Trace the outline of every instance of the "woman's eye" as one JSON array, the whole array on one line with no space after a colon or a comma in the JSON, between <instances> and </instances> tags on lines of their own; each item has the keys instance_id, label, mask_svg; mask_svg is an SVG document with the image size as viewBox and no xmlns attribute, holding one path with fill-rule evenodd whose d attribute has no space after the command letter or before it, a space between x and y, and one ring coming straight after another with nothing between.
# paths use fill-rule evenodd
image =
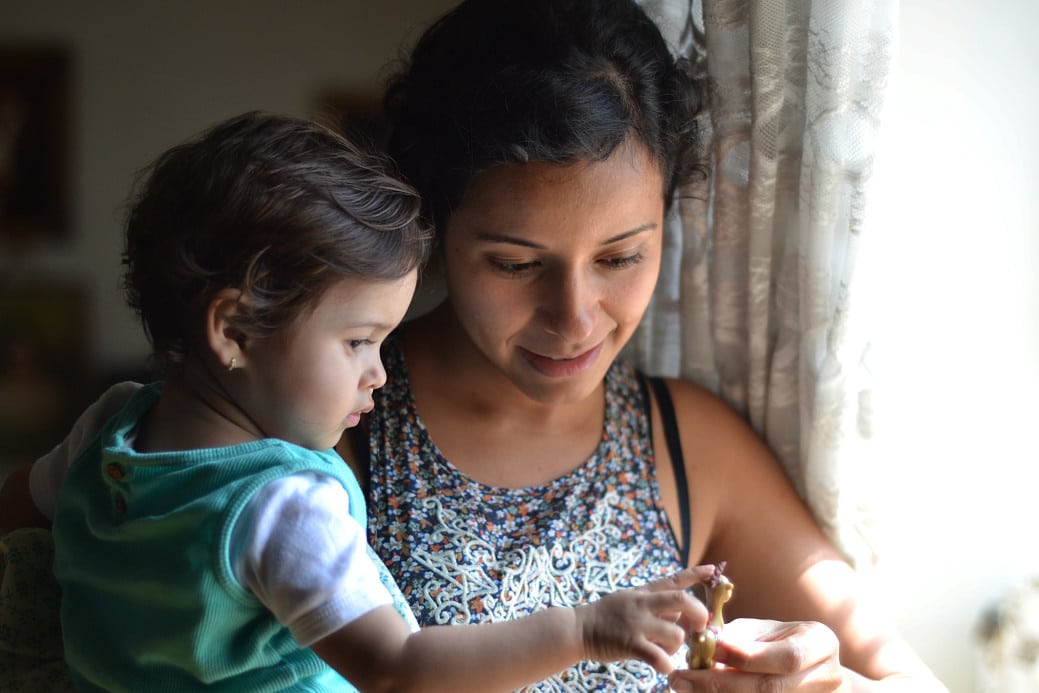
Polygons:
<instances>
[{"instance_id":1,"label":"woman's eye","mask_svg":"<svg viewBox=\"0 0 1039 693\"><path fill-rule=\"evenodd\" d=\"M620 269L634 265L642 261L643 257L641 251L633 254L625 256L604 259L603 261L610 269Z\"/></svg>"},{"instance_id":2,"label":"woman's eye","mask_svg":"<svg viewBox=\"0 0 1039 693\"><path fill-rule=\"evenodd\" d=\"M516 275L525 273L537 266L537 262L533 261L512 261L500 260L491 260L490 263L494 269L504 274L511 275Z\"/></svg>"}]
</instances>

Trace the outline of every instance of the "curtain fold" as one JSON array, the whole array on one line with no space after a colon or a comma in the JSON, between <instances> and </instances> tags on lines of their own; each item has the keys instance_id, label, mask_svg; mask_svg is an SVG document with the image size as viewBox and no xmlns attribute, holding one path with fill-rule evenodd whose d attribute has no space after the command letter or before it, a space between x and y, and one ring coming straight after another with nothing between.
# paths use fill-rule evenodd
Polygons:
<instances>
[{"instance_id":1,"label":"curtain fold","mask_svg":"<svg viewBox=\"0 0 1039 693\"><path fill-rule=\"evenodd\" d=\"M897 0L642 0L675 51L699 59L695 69L711 81L714 95L709 114L711 172L708 180L682 192L682 200L668 220L661 279L648 315L629 347L629 355L650 372L687 377L715 391L740 412L769 445L826 533L856 566L874 563L877 549L871 528L873 486L879 483L870 472L871 420L867 322L856 302L856 258L867 224L868 186L896 43Z\"/></svg>"}]
</instances>

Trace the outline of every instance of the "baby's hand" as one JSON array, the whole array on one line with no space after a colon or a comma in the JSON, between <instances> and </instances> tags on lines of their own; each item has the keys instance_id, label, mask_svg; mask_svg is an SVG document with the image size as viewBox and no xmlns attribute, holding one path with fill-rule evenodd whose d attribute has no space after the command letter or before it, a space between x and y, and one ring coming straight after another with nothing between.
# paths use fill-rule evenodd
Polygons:
<instances>
[{"instance_id":1,"label":"baby's hand","mask_svg":"<svg viewBox=\"0 0 1039 693\"><path fill-rule=\"evenodd\" d=\"M670 658L686 640L690 632L702 630L706 627L708 616L705 606L687 590L714 575L714 566L707 565L683 570L670 577L653 582L643 587L619 591L575 609L579 630L584 644L585 658L600 661L612 661L635 658L645 661L660 673L669 674L674 668Z\"/></svg>"}]
</instances>

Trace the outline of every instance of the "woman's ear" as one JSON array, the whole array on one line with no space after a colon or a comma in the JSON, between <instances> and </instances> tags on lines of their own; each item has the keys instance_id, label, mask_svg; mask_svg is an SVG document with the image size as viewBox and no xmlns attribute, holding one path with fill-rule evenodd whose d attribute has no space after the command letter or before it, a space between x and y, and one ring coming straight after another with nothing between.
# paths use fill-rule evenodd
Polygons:
<instances>
[{"instance_id":1,"label":"woman's ear","mask_svg":"<svg viewBox=\"0 0 1039 693\"><path fill-rule=\"evenodd\" d=\"M242 291L235 289L223 289L212 297L207 307L205 325L205 340L217 361L230 370L246 365L244 355L247 335L236 326L234 318L242 311Z\"/></svg>"}]
</instances>

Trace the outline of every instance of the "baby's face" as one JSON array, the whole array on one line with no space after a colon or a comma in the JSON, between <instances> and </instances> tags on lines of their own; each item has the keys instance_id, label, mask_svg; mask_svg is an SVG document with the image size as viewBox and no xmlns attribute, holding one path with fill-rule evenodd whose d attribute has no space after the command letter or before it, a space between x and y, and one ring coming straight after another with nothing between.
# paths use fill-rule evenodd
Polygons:
<instances>
[{"instance_id":1,"label":"baby's face","mask_svg":"<svg viewBox=\"0 0 1039 693\"><path fill-rule=\"evenodd\" d=\"M248 374L247 413L267 437L280 438L311 449L325 450L335 446L345 429L357 425L362 414L373 408L372 393L385 383L386 375L380 357L380 345L404 317L416 286L417 272L413 272L400 279L388 280L343 279L326 292L311 311L300 316L291 325L265 340L253 344L250 350Z\"/></svg>"}]
</instances>

